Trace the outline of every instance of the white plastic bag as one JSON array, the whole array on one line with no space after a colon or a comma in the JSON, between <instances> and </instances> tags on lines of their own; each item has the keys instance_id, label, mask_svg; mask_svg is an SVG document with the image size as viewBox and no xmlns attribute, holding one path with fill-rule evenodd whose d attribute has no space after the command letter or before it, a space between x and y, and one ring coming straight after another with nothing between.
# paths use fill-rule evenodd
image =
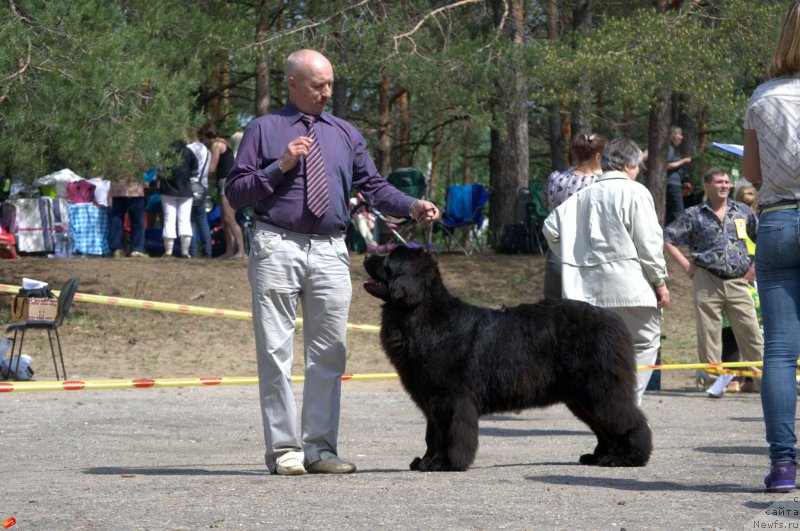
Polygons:
<instances>
[{"instance_id":1,"label":"white plastic bag","mask_svg":"<svg viewBox=\"0 0 800 531\"><path fill-rule=\"evenodd\" d=\"M0 376L7 379L13 379L19 381L26 381L31 380L34 372L30 365L33 359L28 355L24 354L14 359L13 364L9 368L9 360L5 359L6 353L12 345L12 341L7 338L0 338Z\"/></svg>"}]
</instances>

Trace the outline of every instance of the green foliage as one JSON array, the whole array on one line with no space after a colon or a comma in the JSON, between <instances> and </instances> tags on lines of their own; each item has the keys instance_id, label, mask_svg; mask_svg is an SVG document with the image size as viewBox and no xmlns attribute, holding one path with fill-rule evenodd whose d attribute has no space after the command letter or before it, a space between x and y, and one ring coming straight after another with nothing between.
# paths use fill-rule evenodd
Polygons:
<instances>
[{"instance_id":1,"label":"green foliage","mask_svg":"<svg viewBox=\"0 0 800 531\"><path fill-rule=\"evenodd\" d=\"M548 172L547 105L561 100L578 101L580 80L588 79L596 99L592 125L608 136L633 132L643 137L652 95L666 84L708 110L708 126L720 141L739 142L745 99L764 74L786 1L715 0L683 3L682 10L658 14L651 3L632 0L593 1L593 26L581 31L566 29L560 41L546 40L548 2L526 0L526 34L522 46L511 46L494 29L492 2L340 0L269 0L262 2L215 0L155 2L147 0L12 0L0 12L0 172L32 179L67 166L79 174L99 173L109 178L158 163L167 145L206 119L202 112L204 97L230 88L229 116L222 122L224 134L239 128L238 117L254 115L254 66L258 58L268 56L273 74L278 77L287 53L301 46L317 48L331 57L337 78L348 80L348 118L362 130L374 149L380 129L377 84L384 73L390 79L393 95L403 90L409 93L410 144L415 166L427 171L439 125L444 127L442 173L457 179L467 163L475 179L488 182L489 127L504 130L505 111L493 97L498 86L508 82L509 68L522 64L528 73L531 177L544 177ZM225 87L213 74L216 67L230 60L230 76ZM259 17L270 23L265 34L255 38ZM570 14L575 2L558 2L560 8ZM272 92L275 103L283 100L283 95Z\"/></svg>"},{"instance_id":2,"label":"green foliage","mask_svg":"<svg viewBox=\"0 0 800 531\"><path fill-rule=\"evenodd\" d=\"M667 86L685 95L694 103L708 110L711 122L727 130L736 122L740 124L747 89L752 89L754 73L764 72L783 7L775 2L751 2L744 0L721 0L705 3L700 7L687 1L682 10L661 14L650 6L639 6L625 11L608 9L602 12L602 22L590 30L570 35L559 41L545 41L531 47L528 60L536 69L537 83L531 84L533 99L544 104L564 99L574 101L581 97L578 88L581 79L590 79L593 92L602 94L608 136L621 133L614 124L621 122L622 107L625 102L634 107L634 115L644 120L657 89Z\"/></svg>"},{"instance_id":3,"label":"green foliage","mask_svg":"<svg viewBox=\"0 0 800 531\"><path fill-rule=\"evenodd\" d=\"M200 74L198 58L204 39L197 29L183 22L184 10L171 3L90 0L82 2L54 1L26 3L15 11L4 11L0 20L0 67L4 73L0 93L5 96L0 103L0 163L4 172L29 180L66 166L80 174L101 174L113 179L116 172L140 171L140 157L147 166L157 163L157 154L175 139L184 136L190 117L190 94ZM197 46L187 47L186 42L196 42Z\"/></svg>"}]
</instances>

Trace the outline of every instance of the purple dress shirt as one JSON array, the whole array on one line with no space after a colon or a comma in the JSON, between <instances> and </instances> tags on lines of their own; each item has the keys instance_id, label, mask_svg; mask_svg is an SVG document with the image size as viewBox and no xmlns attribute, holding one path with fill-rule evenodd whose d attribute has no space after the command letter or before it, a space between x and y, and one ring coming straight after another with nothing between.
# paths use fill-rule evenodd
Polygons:
<instances>
[{"instance_id":1,"label":"purple dress shirt","mask_svg":"<svg viewBox=\"0 0 800 531\"><path fill-rule=\"evenodd\" d=\"M254 213L257 220L303 234L331 235L344 232L350 222L348 203L351 187L361 191L368 203L383 213L398 217L407 217L411 206L415 199L397 190L380 175L367 150L366 141L354 126L341 119L324 112L317 118L316 131L323 155L330 200L330 206L322 217L317 217L308 210L305 200L305 165L302 157L294 168L284 174L279 170L279 160L291 140L307 134L307 128L301 119L302 113L290 103L279 110L256 119L245 130L234 165L225 182L225 195L232 207L237 208L254 205Z\"/></svg>"}]
</instances>

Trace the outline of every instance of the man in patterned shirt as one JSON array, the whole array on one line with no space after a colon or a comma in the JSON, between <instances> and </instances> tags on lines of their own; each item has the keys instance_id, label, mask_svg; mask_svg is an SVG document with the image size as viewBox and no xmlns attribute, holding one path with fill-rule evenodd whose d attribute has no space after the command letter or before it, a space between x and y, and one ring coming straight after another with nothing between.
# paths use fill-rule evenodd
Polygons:
<instances>
[{"instance_id":1,"label":"man in patterned shirt","mask_svg":"<svg viewBox=\"0 0 800 531\"><path fill-rule=\"evenodd\" d=\"M749 206L729 199L731 184L727 172L714 167L703 174L704 186L708 199L699 205L689 208L664 230L665 248L692 280L696 307L695 312L699 358L702 363L721 363L721 337L723 312L728 315L743 361L761 361L763 353L763 340L754 304L747 285L755 279L754 268L746 246L747 236L756 232L757 218ZM721 398L733 375L723 374L707 391L709 397ZM688 244L690 258L685 257L677 245Z\"/></svg>"}]
</instances>

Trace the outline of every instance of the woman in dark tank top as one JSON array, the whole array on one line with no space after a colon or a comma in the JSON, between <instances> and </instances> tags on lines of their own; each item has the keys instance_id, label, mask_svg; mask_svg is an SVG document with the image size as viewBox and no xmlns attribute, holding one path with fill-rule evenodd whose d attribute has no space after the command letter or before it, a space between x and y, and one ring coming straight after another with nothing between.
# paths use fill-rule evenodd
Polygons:
<instances>
[{"instance_id":1,"label":"woman in dark tank top","mask_svg":"<svg viewBox=\"0 0 800 531\"><path fill-rule=\"evenodd\" d=\"M211 123L206 123L199 129L199 135L201 140L211 152L211 159L209 165L209 177L217 179L218 199L222 214L222 223L225 237L226 249L221 258L246 258L242 231L236 220L236 211L230 205L224 194L225 180L234 163L234 155L233 150L224 139L220 137L216 126Z\"/></svg>"}]
</instances>

